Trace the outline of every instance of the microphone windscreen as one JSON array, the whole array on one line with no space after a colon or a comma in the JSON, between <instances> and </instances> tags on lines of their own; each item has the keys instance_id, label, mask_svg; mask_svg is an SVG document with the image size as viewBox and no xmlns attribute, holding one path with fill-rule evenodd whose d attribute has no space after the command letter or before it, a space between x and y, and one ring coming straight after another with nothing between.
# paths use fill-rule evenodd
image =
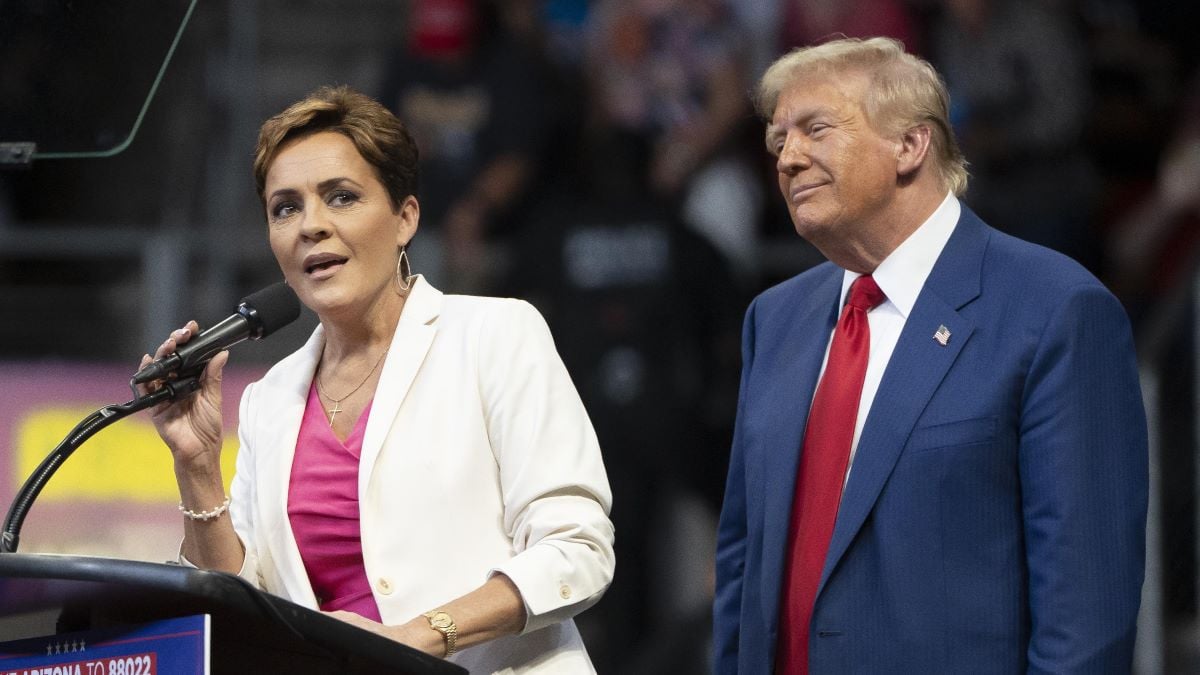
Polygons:
<instances>
[{"instance_id":1,"label":"microphone windscreen","mask_svg":"<svg viewBox=\"0 0 1200 675\"><path fill-rule=\"evenodd\" d=\"M277 282L242 299L241 303L251 310L261 326L261 337L265 337L296 320L300 313L300 303L293 290L283 282Z\"/></svg>"}]
</instances>

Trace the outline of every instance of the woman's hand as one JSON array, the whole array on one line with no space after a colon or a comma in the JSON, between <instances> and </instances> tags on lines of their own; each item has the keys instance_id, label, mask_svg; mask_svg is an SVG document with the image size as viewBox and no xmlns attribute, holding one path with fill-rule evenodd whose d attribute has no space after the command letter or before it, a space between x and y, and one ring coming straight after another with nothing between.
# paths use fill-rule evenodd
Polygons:
<instances>
[{"instance_id":1,"label":"woman's hand","mask_svg":"<svg viewBox=\"0 0 1200 675\"><path fill-rule=\"evenodd\" d=\"M527 623L525 603L515 583L504 573L493 574L481 587L436 608L449 614L456 625L456 651L505 636L518 634ZM327 614L363 629L371 631L439 658L445 658L446 641L442 633L432 627L425 616L418 616L401 625L387 626L346 611L327 612Z\"/></svg>"},{"instance_id":2,"label":"woman's hand","mask_svg":"<svg viewBox=\"0 0 1200 675\"><path fill-rule=\"evenodd\" d=\"M226 495L220 469L220 457L223 433L221 410L221 375L229 353L221 352L206 365L200 377L198 391L183 399L160 404L152 409L152 420L158 433L170 449L175 461L175 472L181 499L181 508L195 512L212 510L221 504ZM213 519L200 520L184 516L184 537L180 551L182 557L201 568L218 570L233 574L239 573L245 562L244 548L233 527L230 516L227 512ZM153 357L146 355L141 359L141 367L169 355L200 332L196 321L189 321L186 326L175 331L156 351ZM163 386L162 379L138 386L138 393L144 395Z\"/></svg>"},{"instance_id":3,"label":"woman's hand","mask_svg":"<svg viewBox=\"0 0 1200 675\"><path fill-rule=\"evenodd\" d=\"M375 633L414 648L425 653L441 658L445 656L445 640L439 632L432 628L422 615L404 624L396 626L387 626L351 612L343 611L326 612L326 614L355 626Z\"/></svg>"},{"instance_id":4,"label":"woman's hand","mask_svg":"<svg viewBox=\"0 0 1200 675\"><path fill-rule=\"evenodd\" d=\"M221 352L207 364L200 378L199 392L180 400L160 404L152 410L152 420L158 433L171 450L177 466L200 464L218 465L223 435L221 408L221 381L223 368L228 358L228 352ZM184 327L175 331L156 351L153 357L144 354L140 367L169 355L199 332L198 323L190 320ZM138 387L140 393L145 394L162 386L158 380Z\"/></svg>"}]
</instances>

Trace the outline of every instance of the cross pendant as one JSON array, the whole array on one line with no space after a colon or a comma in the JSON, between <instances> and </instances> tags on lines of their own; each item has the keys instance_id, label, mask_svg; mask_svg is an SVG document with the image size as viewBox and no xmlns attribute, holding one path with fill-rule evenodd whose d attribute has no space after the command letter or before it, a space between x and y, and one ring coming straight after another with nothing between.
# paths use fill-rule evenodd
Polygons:
<instances>
[{"instance_id":1,"label":"cross pendant","mask_svg":"<svg viewBox=\"0 0 1200 675\"><path fill-rule=\"evenodd\" d=\"M329 426L332 427L337 413L341 412L342 410L340 407L340 402L336 402L333 408L328 410L329 416Z\"/></svg>"}]
</instances>

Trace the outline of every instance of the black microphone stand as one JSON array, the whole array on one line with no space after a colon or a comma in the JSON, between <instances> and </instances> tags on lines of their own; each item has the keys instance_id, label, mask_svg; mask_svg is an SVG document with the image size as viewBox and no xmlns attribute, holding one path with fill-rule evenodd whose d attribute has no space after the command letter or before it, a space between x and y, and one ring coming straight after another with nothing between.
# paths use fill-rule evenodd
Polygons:
<instances>
[{"instance_id":1,"label":"black microphone stand","mask_svg":"<svg viewBox=\"0 0 1200 675\"><path fill-rule=\"evenodd\" d=\"M115 404L102 407L85 418L52 450L20 488L9 509L0 538L0 553L15 553L18 547L21 527L32 504L51 477L72 453L95 434L113 423L130 415L160 403L186 397L199 390L199 373L183 376L165 383L157 390L144 396L137 397L124 404Z\"/></svg>"}]
</instances>

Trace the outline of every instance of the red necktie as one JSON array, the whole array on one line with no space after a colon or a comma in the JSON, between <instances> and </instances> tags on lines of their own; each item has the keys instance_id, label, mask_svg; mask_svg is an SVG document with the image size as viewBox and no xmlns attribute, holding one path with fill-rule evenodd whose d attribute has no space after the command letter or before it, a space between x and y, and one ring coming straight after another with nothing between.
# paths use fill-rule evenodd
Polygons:
<instances>
[{"instance_id":1,"label":"red necktie","mask_svg":"<svg viewBox=\"0 0 1200 675\"><path fill-rule=\"evenodd\" d=\"M777 674L802 675L808 673L808 640L811 615L838 509L847 468L869 353L870 339L867 312L886 298L871 276L863 276L854 281L833 338L825 371L815 392L803 441L789 530L789 548L781 608L776 667Z\"/></svg>"}]
</instances>

